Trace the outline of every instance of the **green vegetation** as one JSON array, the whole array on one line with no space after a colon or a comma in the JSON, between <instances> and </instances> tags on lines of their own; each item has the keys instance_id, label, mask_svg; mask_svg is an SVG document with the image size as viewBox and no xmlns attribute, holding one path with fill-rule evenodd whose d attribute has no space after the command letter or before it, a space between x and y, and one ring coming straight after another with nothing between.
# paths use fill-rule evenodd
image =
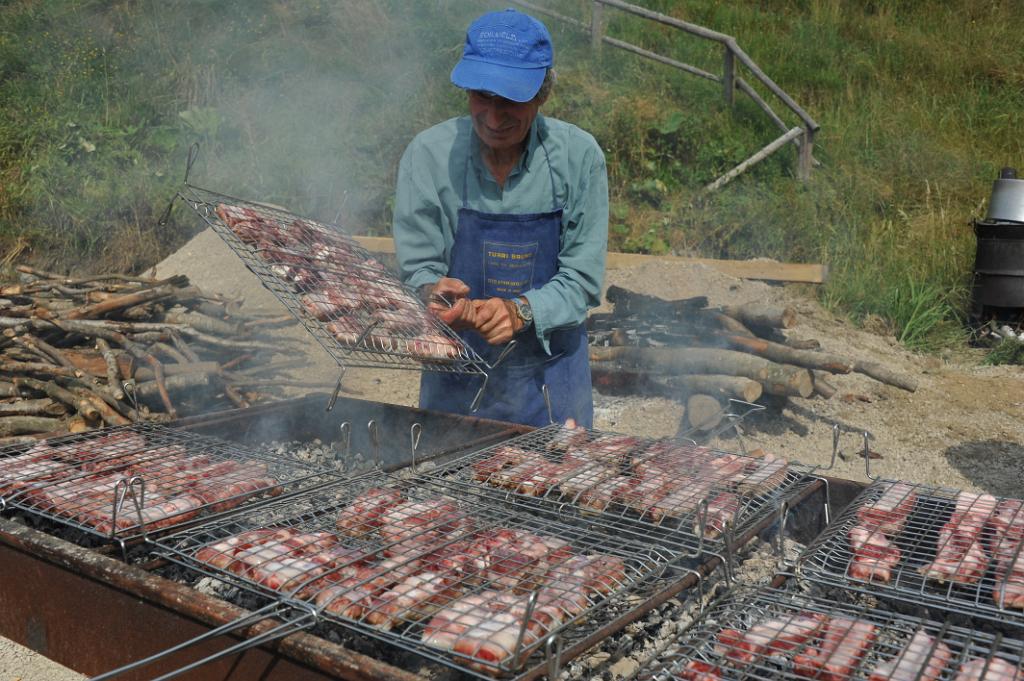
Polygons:
<instances>
[{"instance_id":1,"label":"green vegetation","mask_svg":"<svg viewBox=\"0 0 1024 681\"><path fill-rule=\"evenodd\" d=\"M1024 341L1011 338L1006 338L999 342L985 358L983 364L994 365L1012 364L1024 366Z\"/></svg>"},{"instance_id":2,"label":"green vegetation","mask_svg":"<svg viewBox=\"0 0 1024 681\"><path fill-rule=\"evenodd\" d=\"M597 136L608 156L612 196L611 246L623 250L830 263L833 279L819 291L824 303L855 318L880 314L907 345L927 350L955 338L965 309L974 242L968 220L981 212L999 166L1024 164L1024 5L1013 0L961 0L942 4L917 0L738 0L642 0L645 6L734 36L758 64L822 124L814 153L822 164L807 184L795 180L795 149L779 152L706 201L697 200L700 188L778 136L779 130L741 93L732 112L722 102L720 86L607 47L599 60L589 48L589 37L551 19L560 82L546 112L578 124ZM379 1L229 0L202 3L179 0L21 0L0 5L0 264L23 260L66 269L141 269L156 262L199 227L180 204L164 227L157 224L183 175L187 146L202 143L192 182L226 193L271 202L363 232L387 233L397 158L416 131L463 110L463 96L446 82L468 20L490 5L466 0ZM720 72L721 52L713 45L608 8L609 34L713 72ZM544 0L564 14L586 18L591 3L581 0ZM772 105L792 124L796 121L773 99Z\"/></svg>"}]
</instances>

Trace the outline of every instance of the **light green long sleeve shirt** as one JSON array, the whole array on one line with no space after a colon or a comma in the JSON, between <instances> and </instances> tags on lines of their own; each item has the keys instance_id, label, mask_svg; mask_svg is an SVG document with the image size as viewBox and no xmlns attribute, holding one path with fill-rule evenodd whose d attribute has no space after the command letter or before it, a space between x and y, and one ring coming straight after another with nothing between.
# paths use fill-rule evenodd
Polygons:
<instances>
[{"instance_id":1,"label":"light green long sleeve shirt","mask_svg":"<svg viewBox=\"0 0 1024 681\"><path fill-rule=\"evenodd\" d=\"M447 276L465 178L468 208L481 212L509 214L540 213L552 210L552 184L544 151L545 147L554 173L556 203L564 208L557 273L547 284L524 293L533 310L535 331L547 353L551 331L573 327L583 322L588 309L599 304L604 274L608 227L608 194L606 161L594 137L572 124L538 115L529 133L527 149L501 188L481 159L478 138L468 117L454 118L423 131L409 144L400 162L395 203L393 231L400 274L404 282L415 289ZM481 297L471 290L470 297Z\"/></svg>"}]
</instances>

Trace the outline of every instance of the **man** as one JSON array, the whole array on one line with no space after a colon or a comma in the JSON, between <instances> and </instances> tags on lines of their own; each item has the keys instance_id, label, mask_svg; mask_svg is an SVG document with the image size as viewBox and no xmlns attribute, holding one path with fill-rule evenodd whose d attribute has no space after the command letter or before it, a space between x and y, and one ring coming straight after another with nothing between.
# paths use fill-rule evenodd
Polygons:
<instances>
[{"instance_id":1,"label":"man","mask_svg":"<svg viewBox=\"0 0 1024 681\"><path fill-rule=\"evenodd\" d=\"M463 54L451 73L451 82L467 91L469 115L446 121L419 134L404 152L399 168L393 229L400 272L405 283L420 290L436 315L451 326L491 365L512 339L517 344L491 372L477 415L535 426L572 419L584 426L592 426L593 407L585 322L587 309L599 303L607 244L608 197L605 158L593 137L575 126L538 115L554 81L552 42L541 21L511 9L482 16L468 28ZM482 382L479 377L427 372L422 375L420 405L426 408L466 414Z\"/></svg>"}]
</instances>

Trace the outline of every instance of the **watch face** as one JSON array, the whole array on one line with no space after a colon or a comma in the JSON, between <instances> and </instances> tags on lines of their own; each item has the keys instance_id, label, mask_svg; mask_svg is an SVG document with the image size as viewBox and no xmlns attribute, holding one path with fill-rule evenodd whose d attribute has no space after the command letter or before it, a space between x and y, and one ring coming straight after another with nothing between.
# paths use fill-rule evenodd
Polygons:
<instances>
[{"instance_id":1,"label":"watch face","mask_svg":"<svg viewBox=\"0 0 1024 681\"><path fill-rule=\"evenodd\" d=\"M519 312L520 317L526 322L532 322L533 320L532 307L527 303L522 303L521 301L517 301L516 305Z\"/></svg>"}]
</instances>

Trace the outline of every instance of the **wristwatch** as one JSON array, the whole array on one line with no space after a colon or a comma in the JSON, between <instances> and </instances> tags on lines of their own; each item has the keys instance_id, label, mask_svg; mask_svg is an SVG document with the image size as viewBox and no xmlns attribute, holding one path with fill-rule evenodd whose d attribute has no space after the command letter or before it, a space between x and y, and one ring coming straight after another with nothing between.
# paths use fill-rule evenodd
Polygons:
<instances>
[{"instance_id":1,"label":"wristwatch","mask_svg":"<svg viewBox=\"0 0 1024 681\"><path fill-rule=\"evenodd\" d=\"M512 301L515 306L517 316L522 321L524 329L532 324L534 320L532 309L530 303L524 298L517 297L512 299Z\"/></svg>"}]
</instances>

